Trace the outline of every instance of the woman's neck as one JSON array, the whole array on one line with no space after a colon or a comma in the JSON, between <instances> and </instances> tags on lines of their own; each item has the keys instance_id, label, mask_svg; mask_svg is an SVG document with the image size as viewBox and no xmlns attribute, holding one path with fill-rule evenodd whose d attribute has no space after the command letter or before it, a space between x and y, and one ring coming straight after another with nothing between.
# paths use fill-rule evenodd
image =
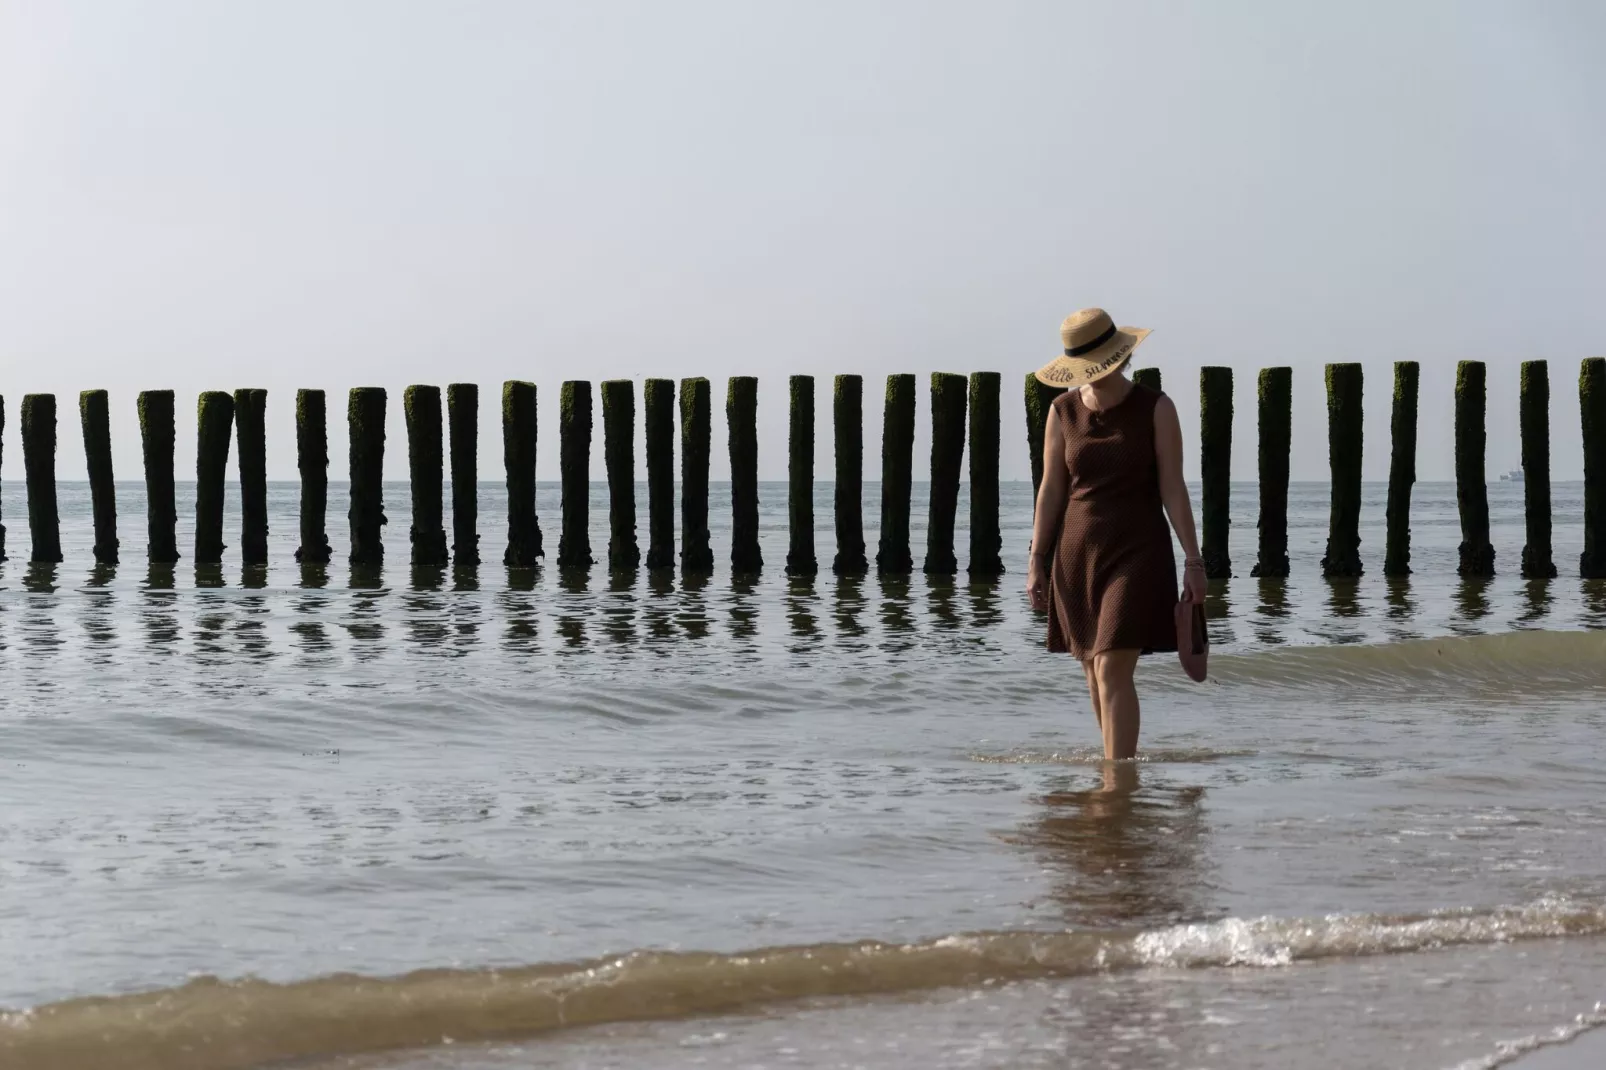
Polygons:
<instances>
[{"instance_id":1,"label":"woman's neck","mask_svg":"<svg viewBox=\"0 0 1606 1070\"><path fill-rule=\"evenodd\" d=\"M1096 408L1106 408L1122 400L1135 385L1123 375L1117 373L1083 386L1084 397L1090 396Z\"/></svg>"}]
</instances>

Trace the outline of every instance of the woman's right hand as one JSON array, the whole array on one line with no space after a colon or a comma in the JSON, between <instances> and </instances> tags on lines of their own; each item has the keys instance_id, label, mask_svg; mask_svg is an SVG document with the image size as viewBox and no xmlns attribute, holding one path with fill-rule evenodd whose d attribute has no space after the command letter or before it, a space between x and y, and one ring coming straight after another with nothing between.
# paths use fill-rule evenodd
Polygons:
<instances>
[{"instance_id":1,"label":"woman's right hand","mask_svg":"<svg viewBox=\"0 0 1606 1070\"><path fill-rule=\"evenodd\" d=\"M1048 610L1046 561L1034 554L1030 557L1027 574L1026 589L1032 609L1041 612Z\"/></svg>"}]
</instances>

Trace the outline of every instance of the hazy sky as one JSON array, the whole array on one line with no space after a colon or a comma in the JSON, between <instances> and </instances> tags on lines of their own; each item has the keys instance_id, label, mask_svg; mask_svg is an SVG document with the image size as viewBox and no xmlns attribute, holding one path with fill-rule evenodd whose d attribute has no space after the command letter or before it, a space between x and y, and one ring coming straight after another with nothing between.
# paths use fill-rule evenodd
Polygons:
<instances>
[{"instance_id":1,"label":"hazy sky","mask_svg":"<svg viewBox=\"0 0 1606 1070\"><path fill-rule=\"evenodd\" d=\"M1515 386L1520 359L1552 360L1555 475L1579 478L1578 359L1606 352L1606 10L1595 3L1371 2L1367 3L798 2L405 2L401 0L0 0L0 392L6 399L4 476L22 478L16 408L25 391L61 395L60 478L84 478L76 391L111 389L118 477L140 478L135 392L164 387L180 391L179 471L194 473L193 396L202 389L268 388L270 476L294 477L293 390L325 387L337 415L350 385L391 387L388 475L406 475L400 389L411 382L483 384L481 477L501 477L495 390L504 378L534 379L541 389L540 479L557 478L556 389L561 379L701 375L759 374L762 477L785 477L785 375L860 372L868 378L867 475L879 474L880 378L891 372L1005 372L1004 478L1027 476L1020 377L1059 351L1058 321L1079 305L1104 305L1122 322L1155 328L1137 363L1161 366L1189 433L1190 475L1197 470L1197 367L1220 362L1238 371L1235 476L1254 476L1254 370L1275 363L1296 368L1295 478L1326 478L1324 361L1366 362L1367 477L1385 477L1391 361L1423 362L1422 478L1450 478L1452 369L1457 358L1491 361L1490 476L1517 463ZM820 383L819 474L830 472L829 384ZM345 427L331 424L332 477L345 478ZM727 474L723 418L716 406L714 478ZM930 421L922 386L920 466Z\"/></svg>"}]
</instances>

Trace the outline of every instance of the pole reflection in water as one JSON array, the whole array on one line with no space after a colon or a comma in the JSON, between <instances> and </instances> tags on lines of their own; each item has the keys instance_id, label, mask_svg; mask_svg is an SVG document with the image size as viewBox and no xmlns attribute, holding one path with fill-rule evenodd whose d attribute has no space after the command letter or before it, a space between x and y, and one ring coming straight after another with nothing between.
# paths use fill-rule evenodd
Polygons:
<instances>
[{"instance_id":1,"label":"pole reflection in water","mask_svg":"<svg viewBox=\"0 0 1606 1070\"><path fill-rule=\"evenodd\" d=\"M1591 628L1606 628L1606 579L1586 579L1581 581L1581 591L1585 626Z\"/></svg>"},{"instance_id":2,"label":"pole reflection in water","mask_svg":"<svg viewBox=\"0 0 1606 1070\"><path fill-rule=\"evenodd\" d=\"M382 604L387 593L383 586L383 565L351 564L348 585L350 592L349 609L344 626L352 642L352 656L359 661L375 660L383 654L383 644L386 632Z\"/></svg>"},{"instance_id":3,"label":"pole reflection in water","mask_svg":"<svg viewBox=\"0 0 1606 1070\"><path fill-rule=\"evenodd\" d=\"M643 615L643 623L649 647L655 652L664 655L671 654L670 646L677 633L675 622L675 587L673 570L659 568L651 570L647 573Z\"/></svg>"},{"instance_id":4,"label":"pole reflection in water","mask_svg":"<svg viewBox=\"0 0 1606 1070\"><path fill-rule=\"evenodd\" d=\"M452 623L453 639L444 652L455 657L465 656L478 647L482 613L482 602L476 595L480 588L479 565L466 562L452 567L453 595L447 601Z\"/></svg>"},{"instance_id":5,"label":"pole reflection in water","mask_svg":"<svg viewBox=\"0 0 1606 1070\"><path fill-rule=\"evenodd\" d=\"M263 589L267 587L268 575L268 567L264 565L246 565L242 567L240 586L245 589Z\"/></svg>"},{"instance_id":6,"label":"pole reflection in water","mask_svg":"<svg viewBox=\"0 0 1606 1070\"><path fill-rule=\"evenodd\" d=\"M1365 641L1367 637L1362 618L1363 607L1360 597L1360 578L1335 576L1326 579L1327 591L1327 617L1319 621L1315 631L1326 641L1336 644L1351 644Z\"/></svg>"},{"instance_id":7,"label":"pole reflection in water","mask_svg":"<svg viewBox=\"0 0 1606 1070\"><path fill-rule=\"evenodd\" d=\"M52 659L64 644L56 618L57 564L29 562L22 577L23 587L28 593L23 602L23 611L19 624L19 642L24 656L30 659ZM23 678L28 689L43 692L55 691L55 683L43 673L24 673Z\"/></svg>"},{"instance_id":8,"label":"pole reflection in water","mask_svg":"<svg viewBox=\"0 0 1606 1070\"><path fill-rule=\"evenodd\" d=\"M117 604L114 593L108 586L115 579L117 567L107 564L96 564L89 573L83 598L81 620L88 647L88 660L91 665L103 666L111 664L113 660L111 649L116 646L117 635L114 620Z\"/></svg>"},{"instance_id":9,"label":"pole reflection in water","mask_svg":"<svg viewBox=\"0 0 1606 1070\"><path fill-rule=\"evenodd\" d=\"M1258 595L1257 614L1254 624L1254 630L1258 640L1269 645L1278 645L1287 642L1285 631L1287 621L1290 615L1288 604L1288 584L1285 577L1261 577L1258 581Z\"/></svg>"},{"instance_id":10,"label":"pole reflection in water","mask_svg":"<svg viewBox=\"0 0 1606 1070\"><path fill-rule=\"evenodd\" d=\"M196 660L204 665L226 665L229 652L224 639L225 630L230 614L226 594L209 587L202 587L195 592L194 630L193 635ZM206 674L201 674L201 683L215 682ZM200 571L198 567L197 574L199 582Z\"/></svg>"},{"instance_id":11,"label":"pole reflection in water","mask_svg":"<svg viewBox=\"0 0 1606 1070\"><path fill-rule=\"evenodd\" d=\"M951 575L941 574L925 574L925 596L930 614L939 630L954 630L962 626L962 622L957 611L955 578Z\"/></svg>"},{"instance_id":12,"label":"pole reflection in water","mask_svg":"<svg viewBox=\"0 0 1606 1070\"><path fill-rule=\"evenodd\" d=\"M1552 580L1544 578L1532 578L1525 581L1523 588L1523 604L1522 611L1516 618L1517 626L1533 626L1547 616L1553 603Z\"/></svg>"},{"instance_id":13,"label":"pole reflection in water","mask_svg":"<svg viewBox=\"0 0 1606 1070\"><path fill-rule=\"evenodd\" d=\"M881 648L884 652L897 653L909 650L913 645L914 624L910 613L909 580L907 576L892 574L882 574L879 578L882 594L881 618L883 630Z\"/></svg>"},{"instance_id":14,"label":"pole reflection in water","mask_svg":"<svg viewBox=\"0 0 1606 1070\"><path fill-rule=\"evenodd\" d=\"M1457 619L1453 619L1450 626L1455 631L1462 634L1478 634L1486 630L1478 623L1489 615L1490 607L1488 596L1490 581L1488 577L1464 577L1457 583L1454 596L1457 609Z\"/></svg>"},{"instance_id":15,"label":"pole reflection in water","mask_svg":"<svg viewBox=\"0 0 1606 1070\"><path fill-rule=\"evenodd\" d=\"M999 598L1001 584L1005 581L1000 578L971 579L966 586L970 604L972 626L978 628L989 628L1001 623L1003 619Z\"/></svg>"},{"instance_id":16,"label":"pole reflection in water","mask_svg":"<svg viewBox=\"0 0 1606 1070\"><path fill-rule=\"evenodd\" d=\"M538 615L533 594L540 573L536 568L508 567L507 572L507 586L499 601L507 622L504 634L504 648L513 653L530 655L539 649Z\"/></svg>"},{"instance_id":17,"label":"pole reflection in water","mask_svg":"<svg viewBox=\"0 0 1606 1070\"><path fill-rule=\"evenodd\" d=\"M180 630L176 609L178 595L175 589L175 570L173 564L153 563L148 566L143 595L143 608L140 614L146 635L146 646L151 653L166 656L174 654Z\"/></svg>"},{"instance_id":18,"label":"pole reflection in water","mask_svg":"<svg viewBox=\"0 0 1606 1070\"><path fill-rule=\"evenodd\" d=\"M797 575L787 577L787 613L792 635L798 640L791 648L794 653L808 652L816 648L819 637L818 622L814 612L816 599L815 582L812 576Z\"/></svg>"},{"instance_id":19,"label":"pole reflection in water","mask_svg":"<svg viewBox=\"0 0 1606 1070\"><path fill-rule=\"evenodd\" d=\"M567 653L583 650L586 638L586 610L588 602L586 596L589 586L589 568L566 568L559 571L559 584L557 630L565 645L560 650Z\"/></svg>"},{"instance_id":20,"label":"pole reflection in water","mask_svg":"<svg viewBox=\"0 0 1606 1070\"><path fill-rule=\"evenodd\" d=\"M401 593L399 599L403 611L406 640L426 652L447 652L450 630L447 620L447 605L456 596L442 591L444 583L444 569L436 566L415 566L412 570L413 581L410 589Z\"/></svg>"},{"instance_id":21,"label":"pole reflection in water","mask_svg":"<svg viewBox=\"0 0 1606 1070\"><path fill-rule=\"evenodd\" d=\"M864 639L866 631L861 619L866 603L863 574L838 574L835 579L834 590L834 617L837 645L845 650L862 651L868 647Z\"/></svg>"},{"instance_id":22,"label":"pole reflection in water","mask_svg":"<svg viewBox=\"0 0 1606 1070\"><path fill-rule=\"evenodd\" d=\"M753 598L755 577L748 575L734 575L731 581L731 598L729 614L732 637L739 641L738 652L751 653L757 649L752 641L756 634L757 609Z\"/></svg>"},{"instance_id":23,"label":"pole reflection in water","mask_svg":"<svg viewBox=\"0 0 1606 1070\"><path fill-rule=\"evenodd\" d=\"M704 573L692 572L682 574L680 608L678 616L679 623L686 637L699 640L706 639L709 634L709 621L704 593L710 578Z\"/></svg>"},{"instance_id":24,"label":"pole reflection in water","mask_svg":"<svg viewBox=\"0 0 1606 1070\"><path fill-rule=\"evenodd\" d=\"M196 588L207 589L214 589L223 588L227 586L222 564L197 564L194 570L194 580Z\"/></svg>"},{"instance_id":25,"label":"pole reflection in water","mask_svg":"<svg viewBox=\"0 0 1606 1070\"><path fill-rule=\"evenodd\" d=\"M608 598L603 609L603 632L616 645L627 648L635 641L636 572L631 570L609 572Z\"/></svg>"},{"instance_id":26,"label":"pole reflection in water","mask_svg":"<svg viewBox=\"0 0 1606 1070\"><path fill-rule=\"evenodd\" d=\"M271 616L266 597L260 593L241 596L235 604L239 618L233 630L242 652L251 659L261 661L270 660L277 656L272 649L267 629L267 623ZM260 590L261 584L255 589Z\"/></svg>"},{"instance_id":27,"label":"pole reflection in water","mask_svg":"<svg viewBox=\"0 0 1606 1070\"><path fill-rule=\"evenodd\" d=\"M1233 642L1235 638L1230 622L1230 581L1225 579L1207 581L1204 607L1210 644L1218 646Z\"/></svg>"}]
</instances>

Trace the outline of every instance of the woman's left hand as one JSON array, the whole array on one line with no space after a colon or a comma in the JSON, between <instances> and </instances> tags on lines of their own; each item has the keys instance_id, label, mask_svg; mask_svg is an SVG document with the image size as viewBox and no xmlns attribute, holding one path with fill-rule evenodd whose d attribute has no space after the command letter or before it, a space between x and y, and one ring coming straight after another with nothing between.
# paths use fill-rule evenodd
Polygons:
<instances>
[{"instance_id":1,"label":"woman's left hand","mask_svg":"<svg viewBox=\"0 0 1606 1070\"><path fill-rule=\"evenodd\" d=\"M1183 586L1184 596L1187 600L1196 604L1201 604L1205 601L1207 582L1204 569L1200 566L1189 566L1184 569L1183 580Z\"/></svg>"}]
</instances>

